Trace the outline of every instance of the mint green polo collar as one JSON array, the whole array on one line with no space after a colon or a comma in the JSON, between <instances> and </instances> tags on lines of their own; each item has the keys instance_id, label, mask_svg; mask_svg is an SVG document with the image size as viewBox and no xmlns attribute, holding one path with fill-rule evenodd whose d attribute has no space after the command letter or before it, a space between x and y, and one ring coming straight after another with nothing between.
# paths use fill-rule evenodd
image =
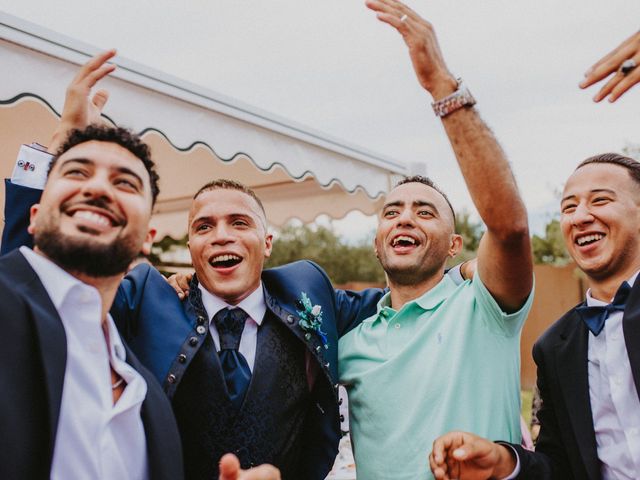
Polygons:
<instances>
[{"instance_id":1,"label":"mint green polo collar","mask_svg":"<svg viewBox=\"0 0 640 480\"><path fill-rule=\"evenodd\" d=\"M414 305L425 311L435 309L448 298L457 287L454 281L450 279L448 275L444 275L443 279L433 288L416 299L409 302L403 306L403 310ZM383 319L388 320L398 312L389 306L391 303L390 292L387 292L379 301L377 305L377 311L376 320Z\"/></svg>"}]
</instances>

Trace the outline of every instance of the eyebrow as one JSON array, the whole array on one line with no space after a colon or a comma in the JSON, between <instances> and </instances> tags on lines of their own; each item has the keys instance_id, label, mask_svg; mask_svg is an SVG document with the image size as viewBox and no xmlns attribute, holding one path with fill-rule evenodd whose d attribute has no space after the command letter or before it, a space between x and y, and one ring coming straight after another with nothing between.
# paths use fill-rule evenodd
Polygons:
<instances>
[{"instance_id":1,"label":"eyebrow","mask_svg":"<svg viewBox=\"0 0 640 480\"><path fill-rule=\"evenodd\" d=\"M600 189L596 189L590 190L589 194L600 193L608 193L612 195L616 195L616 192L610 189L602 188ZM578 197L577 196L576 194L572 194L562 198L561 203L562 203L567 200L574 198Z\"/></svg>"},{"instance_id":2,"label":"eyebrow","mask_svg":"<svg viewBox=\"0 0 640 480\"><path fill-rule=\"evenodd\" d=\"M256 224L256 222L252 216L247 214L241 213L232 213L222 217L231 220L240 219L244 219L251 220L251 223ZM206 222L210 222L215 217L211 215L203 215L195 218L191 221L190 226L193 226L199 223Z\"/></svg>"},{"instance_id":3,"label":"eyebrow","mask_svg":"<svg viewBox=\"0 0 640 480\"><path fill-rule=\"evenodd\" d=\"M70 163L79 163L83 165L95 165L94 161L90 159L82 157L77 158L72 158L62 161L61 166L62 167ZM136 178L140 183L140 185L144 185L143 179L136 173L132 170L127 167L120 166L115 168L116 171L120 173L130 175Z\"/></svg>"},{"instance_id":4,"label":"eyebrow","mask_svg":"<svg viewBox=\"0 0 640 480\"><path fill-rule=\"evenodd\" d=\"M427 201L421 200L417 200L412 203L412 207L422 207L426 206L432 208L438 214L438 210L434 203ZM390 207L401 207L405 205L405 201L400 200L395 201L384 204L383 211Z\"/></svg>"}]
</instances>

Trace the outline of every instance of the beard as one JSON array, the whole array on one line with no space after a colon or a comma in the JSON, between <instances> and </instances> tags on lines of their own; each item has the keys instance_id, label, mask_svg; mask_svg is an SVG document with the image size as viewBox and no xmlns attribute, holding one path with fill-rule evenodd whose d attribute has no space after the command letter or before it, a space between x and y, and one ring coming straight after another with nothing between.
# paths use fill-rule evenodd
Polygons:
<instances>
[{"instance_id":1,"label":"beard","mask_svg":"<svg viewBox=\"0 0 640 480\"><path fill-rule=\"evenodd\" d=\"M78 239L61 233L50 221L37 231L34 236L34 243L44 254L66 271L83 274L92 277L108 277L122 274L127 271L128 266L136 257L140 250L140 246L134 236L130 235L118 238L109 244L102 244L87 238Z\"/></svg>"}]
</instances>

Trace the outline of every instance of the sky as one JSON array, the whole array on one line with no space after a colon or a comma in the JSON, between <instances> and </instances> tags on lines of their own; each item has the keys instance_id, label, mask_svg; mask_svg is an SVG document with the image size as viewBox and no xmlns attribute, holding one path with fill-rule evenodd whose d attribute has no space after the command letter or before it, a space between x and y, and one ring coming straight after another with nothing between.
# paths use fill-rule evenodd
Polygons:
<instances>
[{"instance_id":1,"label":"sky","mask_svg":"<svg viewBox=\"0 0 640 480\"><path fill-rule=\"evenodd\" d=\"M448 193L457 210L475 211L439 120L432 114L429 95L417 84L402 37L389 26L378 21L362 0L287 0L255 1L188 0L183 2L156 0L94 2L67 0L60 2L0 0L0 9L99 48L117 47L119 55L197 84L402 162L425 162L427 173ZM506 151L529 212L532 229L538 233L558 209L558 192L576 164L586 157L640 143L640 86L613 104L594 104L591 99L597 90L581 91L577 86L587 68L639 28L640 4L637 0L536 0L462 0L454 1L414 0L406 3L434 25L450 71L463 78L478 101L476 106ZM369 232L376 223L356 214L334 224L337 230L352 239Z\"/></svg>"}]
</instances>

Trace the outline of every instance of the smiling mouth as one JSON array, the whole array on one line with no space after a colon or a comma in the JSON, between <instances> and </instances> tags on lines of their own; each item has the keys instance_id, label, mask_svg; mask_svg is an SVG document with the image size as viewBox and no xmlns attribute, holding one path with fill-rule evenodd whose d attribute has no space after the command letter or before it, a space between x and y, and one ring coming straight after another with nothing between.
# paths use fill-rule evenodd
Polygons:
<instances>
[{"instance_id":1,"label":"smiling mouth","mask_svg":"<svg viewBox=\"0 0 640 480\"><path fill-rule=\"evenodd\" d=\"M212 257L209 262L212 267L216 268L229 268L237 265L242 262L242 257L232 254L223 254L221 255L217 255Z\"/></svg>"},{"instance_id":2,"label":"smiling mouth","mask_svg":"<svg viewBox=\"0 0 640 480\"><path fill-rule=\"evenodd\" d=\"M409 247L418 245L418 241L415 239L409 236L404 235L400 235L396 237L391 241L391 246L394 247L400 246L401 247Z\"/></svg>"},{"instance_id":3,"label":"smiling mouth","mask_svg":"<svg viewBox=\"0 0 640 480\"><path fill-rule=\"evenodd\" d=\"M579 246L584 246L592 244L600 240L605 237L605 235L600 233L596 233L598 234L593 234L587 235L577 238L576 237L575 243Z\"/></svg>"},{"instance_id":4,"label":"smiling mouth","mask_svg":"<svg viewBox=\"0 0 640 480\"><path fill-rule=\"evenodd\" d=\"M85 220L98 226L106 228L106 227L115 226L116 222L106 216L92 211L82 210L77 210L70 215L74 218Z\"/></svg>"}]
</instances>

